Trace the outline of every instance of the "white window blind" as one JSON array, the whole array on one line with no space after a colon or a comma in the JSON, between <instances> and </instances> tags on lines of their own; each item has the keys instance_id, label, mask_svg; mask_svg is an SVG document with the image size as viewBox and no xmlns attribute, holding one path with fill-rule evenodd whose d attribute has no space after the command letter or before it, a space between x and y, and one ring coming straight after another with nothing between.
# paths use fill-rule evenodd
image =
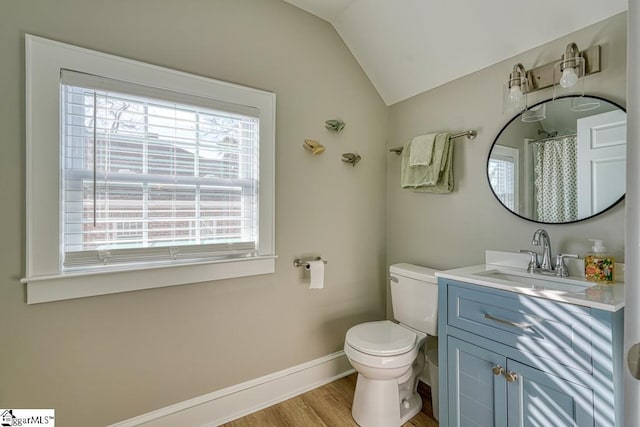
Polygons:
<instances>
[{"instance_id":1,"label":"white window blind","mask_svg":"<svg viewBox=\"0 0 640 427\"><path fill-rule=\"evenodd\" d=\"M259 111L255 108L61 69L62 189L61 193L63 269L83 269L115 264L246 257L256 254L258 245L259 205Z\"/></svg>"},{"instance_id":2,"label":"white window blind","mask_svg":"<svg viewBox=\"0 0 640 427\"><path fill-rule=\"evenodd\" d=\"M491 186L495 194L504 205L511 210L516 210L518 206L518 185L519 151L511 147L496 145L494 148L488 163L488 175Z\"/></svg>"},{"instance_id":3,"label":"white window blind","mask_svg":"<svg viewBox=\"0 0 640 427\"><path fill-rule=\"evenodd\" d=\"M514 167L513 163L506 160L491 158L489 161L489 174L492 187L495 193L505 206L512 210L515 209L514 202Z\"/></svg>"}]
</instances>

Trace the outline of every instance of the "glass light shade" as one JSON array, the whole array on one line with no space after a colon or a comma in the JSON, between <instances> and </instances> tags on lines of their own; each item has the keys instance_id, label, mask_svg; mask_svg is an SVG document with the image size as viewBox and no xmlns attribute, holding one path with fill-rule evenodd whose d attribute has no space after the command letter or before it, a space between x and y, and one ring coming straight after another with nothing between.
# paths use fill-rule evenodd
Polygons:
<instances>
[{"instance_id":1,"label":"glass light shade","mask_svg":"<svg viewBox=\"0 0 640 427\"><path fill-rule=\"evenodd\" d=\"M503 113L511 115L514 114L519 113L526 108L526 94L523 93L521 86L516 85L509 88L509 82L506 82L503 89ZM524 81L522 84L524 85Z\"/></svg>"},{"instance_id":2,"label":"glass light shade","mask_svg":"<svg viewBox=\"0 0 640 427\"><path fill-rule=\"evenodd\" d=\"M519 86L515 86L511 88L510 87L509 99L510 97L510 102L514 105L518 105L522 104L524 99L524 95L522 92L521 88Z\"/></svg>"},{"instance_id":3,"label":"glass light shade","mask_svg":"<svg viewBox=\"0 0 640 427\"><path fill-rule=\"evenodd\" d=\"M530 108L523 112L520 119L524 122L535 122L544 120L546 117L546 104L541 104Z\"/></svg>"},{"instance_id":4,"label":"glass light shade","mask_svg":"<svg viewBox=\"0 0 640 427\"><path fill-rule=\"evenodd\" d=\"M584 95L584 73L585 61L580 55L566 60L560 61L554 64L553 75L555 84L553 98L556 98L564 96L580 96Z\"/></svg>"},{"instance_id":5,"label":"glass light shade","mask_svg":"<svg viewBox=\"0 0 640 427\"><path fill-rule=\"evenodd\" d=\"M573 111L586 111L598 108L600 105L600 101L596 98L592 98L583 96L579 96L571 99L571 104L570 109Z\"/></svg>"}]
</instances>

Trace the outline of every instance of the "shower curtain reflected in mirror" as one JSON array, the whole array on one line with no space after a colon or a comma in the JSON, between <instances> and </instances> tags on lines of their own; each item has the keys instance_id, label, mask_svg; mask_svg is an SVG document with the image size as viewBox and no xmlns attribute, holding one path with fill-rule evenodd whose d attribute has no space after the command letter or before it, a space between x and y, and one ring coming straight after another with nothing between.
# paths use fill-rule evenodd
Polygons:
<instances>
[{"instance_id":1,"label":"shower curtain reflected in mirror","mask_svg":"<svg viewBox=\"0 0 640 427\"><path fill-rule=\"evenodd\" d=\"M577 187L577 138L574 134L532 143L534 166L536 205L537 220L543 222L569 222L578 220Z\"/></svg>"}]
</instances>

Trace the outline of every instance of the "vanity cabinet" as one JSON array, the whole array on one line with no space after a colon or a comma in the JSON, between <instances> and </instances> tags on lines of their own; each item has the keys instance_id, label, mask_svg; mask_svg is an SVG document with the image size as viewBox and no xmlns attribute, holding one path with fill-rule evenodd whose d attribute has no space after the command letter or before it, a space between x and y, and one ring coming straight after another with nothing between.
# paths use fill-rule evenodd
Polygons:
<instances>
[{"instance_id":1,"label":"vanity cabinet","mask_svg":"<svg viewBox=\"0 0 640 427\"><path fill-rule=\"evenodd\" d=\"M440 426L542 426L609 427L622 426L622 333L623 311L608 311L440 278L439 293Z\"/></svg>"},{"instance_id":2,"label":"vanity cabinet","mask_svg":"<svg viewBox=\"0 0 640 427\"><path fill-rule=\"evenodd\" d=\"M574 383L566 379L512 360L500 354L450 336L447 340L449 360L448 376L449 392L449 408L457 408L450 414L449 425L460 426L517 426L524 425L547 426L593 426L593 392L587 384Z\"/></svg>"}]
</instances>

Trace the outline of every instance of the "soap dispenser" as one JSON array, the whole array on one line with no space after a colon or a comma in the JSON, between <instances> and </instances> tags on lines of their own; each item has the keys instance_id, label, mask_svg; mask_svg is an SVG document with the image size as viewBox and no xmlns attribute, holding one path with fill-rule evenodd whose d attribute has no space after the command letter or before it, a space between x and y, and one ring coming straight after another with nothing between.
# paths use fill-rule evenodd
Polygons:
<instances>
[{"instance_id":1,"label":"soap dispenser","mask_svg":"<svg viewBox=\"0 0 640 427\"><path fill-rule=\"evenodd\" d=\"M588 239L594 243L591 249L591 252L587 253L584 260L585 266L585 279L589 281L598 282L613 282L615 277L614 274L615 259L606 253L606 248L603 244L603 240L599 239Z\"/></svg>"}]
</instances>

